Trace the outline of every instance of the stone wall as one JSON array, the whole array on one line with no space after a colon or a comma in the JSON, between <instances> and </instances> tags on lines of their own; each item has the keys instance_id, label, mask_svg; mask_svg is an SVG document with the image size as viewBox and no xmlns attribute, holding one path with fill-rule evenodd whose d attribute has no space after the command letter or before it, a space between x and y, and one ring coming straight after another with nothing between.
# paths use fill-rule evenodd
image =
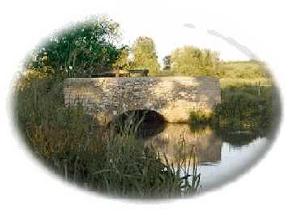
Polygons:
<instances>
[{"instance_id":1,"label":"stone wall","mask_svg":"<svg viewBox=\"0 0 300 220\"><path fill-rule=\"evenodd\" d=\"M113 77L111 78L70 78L65 80L64 94L65 98L65 105L75 105L79 103L83 105L87 112L96 116L101 123L107 123L117 116L128 111L137 110L152 110L157 112L163 116L167 122L186 122L189 118L191 111L197 111L210 112L214 110L215 105L221 102L221 94L219 80L212 77L147 77L129 78L121 77L119 78Z\"/></svg>"}]
</instances>

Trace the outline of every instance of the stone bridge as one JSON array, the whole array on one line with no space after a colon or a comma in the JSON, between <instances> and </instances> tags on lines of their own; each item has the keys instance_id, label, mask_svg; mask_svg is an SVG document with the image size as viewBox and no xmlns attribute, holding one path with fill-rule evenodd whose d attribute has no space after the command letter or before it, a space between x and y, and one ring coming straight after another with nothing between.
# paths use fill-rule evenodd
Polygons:
<instances>
[{"instance_id":1,"label":"stone bridge","mask_svg":"<svg viewBox=\"0 0 300 220\"><path fill-rule=\"evenodd\" d=\"M205 113L213 111L214 107L221 102L221 94L219 80L212 77L179 77L138 77L134 78L120 77L94 78L69 78L65 80L64 89L65 106L80 104L86 109L87 113L96 116L100 123L108 123L118 116L129 111L142 110L152 110L164 117L167 122L188 122L191 112L196 112L200 111Z\"/></svg>"}]
</instances>

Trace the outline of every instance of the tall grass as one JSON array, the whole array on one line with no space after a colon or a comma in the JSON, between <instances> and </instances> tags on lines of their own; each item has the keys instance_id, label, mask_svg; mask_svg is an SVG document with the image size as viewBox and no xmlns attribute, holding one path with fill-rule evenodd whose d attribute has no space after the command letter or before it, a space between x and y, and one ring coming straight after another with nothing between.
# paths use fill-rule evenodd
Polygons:
<instances>
[{"instance_id":1,"label":"tall grass","mask_svg":"<svg viewBox=\"0 0 300 220\"><path fill-rule=\"evenodd\" d=\"M28 80L22 76L15 91L15 104L14 109L18 128L29 148L36 156L52 170L67 180L85 187L90 190L117 196L141 198L163 198L189 195L193 192L200 191L200 176L191 161L188 168L185 162L171 164L163 160L163 155L159 155L152 147L145 147L144 143L136 137L135 133L139 123L126 123L119 127L123 128L117 132L113 129L108 129L99 125L93 117L85 114L83 107L79 105L74 107L65 107L62 89L64 84L51 78L32 78Z\"/></svg>"},{"instance_id":2,"label":"tall grass","mask_svg":"<svg viewBox=\"0 0 300 220\"><path fill-rule=\"evenodd\" d=\"M239 142L246 142L253 139L256 137L273 136L275 129L277 128L280 117L280 100L277 88L274 86L255 86L249 85L247 86L236 86L226 87L222 89L222 103L216 107L212 121L212 125L225 142L230 139L231 143L234 139L233 135L236 133L240 134L234 136L241 137L235 141Z\"/></svg>"}]
</instances>

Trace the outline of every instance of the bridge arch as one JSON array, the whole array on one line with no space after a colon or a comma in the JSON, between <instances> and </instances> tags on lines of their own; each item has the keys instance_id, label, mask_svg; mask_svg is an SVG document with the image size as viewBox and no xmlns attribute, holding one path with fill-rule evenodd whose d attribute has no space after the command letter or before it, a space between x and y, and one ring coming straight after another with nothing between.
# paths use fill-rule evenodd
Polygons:
<instances>
[{"instance_id":1,"label":"bridge arch","mask_svg":"<svg viewBox=\"0 0 300 220\"><path fill-rule=\"evenodd\" d=\"M158 112L154 110L144 109L134 109L136 110L131 110L122 112L114 117L113 120L121 120L121 121L134 119L138 120L142 120L145 122L166 122L166 120L163 115Z\"/></svg>"},{"instance_id":2,"label":"bridge arch","mask_svg":"<svg viewBox=\"0 0 300 220\"><path fill-rule=\"evenodd\" d=\"M138 110L133 110L124 112L118 115L114 118L112 120L108 125L110 128L115 130L115 131L120 133L125 132L134 132L134 134L145 139L152 136L156 135L162 132L166 126L166 121L164 117L156 111L144 109L136 109Z\"/></svg>"}]
</instances>

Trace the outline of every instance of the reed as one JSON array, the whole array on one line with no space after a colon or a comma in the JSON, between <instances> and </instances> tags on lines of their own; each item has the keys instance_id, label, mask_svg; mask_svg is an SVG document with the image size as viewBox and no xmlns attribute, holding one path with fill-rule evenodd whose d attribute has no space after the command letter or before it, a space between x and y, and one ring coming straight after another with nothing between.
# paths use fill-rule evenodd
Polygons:
<instances>
[{"instance_id":1,"label":"reed","mask_svg":"<svg viewBox=\"0 0 300 220\"><path fill-rule=\"evenodd\" d=\"M71 182L85 187L90 190L104 193L108 195L136 198L163 198L187 196L200 189L199 177L196 165L190 162L188 167L185 160L173 165L163 159L166 155L160 155L151 147L146 147L142 141L135 134L142 119L136 119L133 114L124 122L116 122L115 126L120 129L108 129L99 125L93 117L86 115L82 106L68 107L64 106L61 83L57 83L50 79L32 79L21 87L16 87L14 109L18 128L29 148L48 168Z\"/></svg>"}]
</instances>

